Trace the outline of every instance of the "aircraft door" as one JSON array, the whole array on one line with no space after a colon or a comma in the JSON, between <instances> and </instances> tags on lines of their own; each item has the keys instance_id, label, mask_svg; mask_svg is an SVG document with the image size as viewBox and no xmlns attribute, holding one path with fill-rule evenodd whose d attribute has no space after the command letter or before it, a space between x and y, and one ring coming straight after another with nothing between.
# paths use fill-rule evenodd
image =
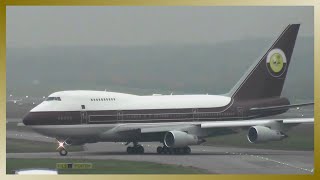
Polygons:
<instances>
[{"instance_id":1,"label":"aircraft door","mask_svg":"<svg viewBox=\"0 0 320 180\"><path fill-rule=\"evenodd\" d=\"M244 112L243 107L237 107L237 110L238 116L243 118L244 116Z\"/></svg>"},{"instance_id":2,"label":"aircraft door","mask_svg":"<svg viewBox=\"0 0 320 180\"><path fill-rule=\"evenodd\" d=\"M193 121L198 121L199 119L198 109L192 109L193 119Z\"/></svg>"},{"instance_id":3,"label":"aircraft door","mask_svg":"<svg viewBox=\"0 0 320 180\"><path fill-rule=\"evenodd\" d=\"M117 119L118 123L121 123L123 119L123 112L122 111L118 111L117 114Z\"/></svg>"},{"instance_id":4,"label":"aircraft door","mask_svg":"<svg viewBox=\"0 0 320 180\"><path fill-rule=\"evenodd\" d=\"M87 124L88 122L88 116L86 111L80 111L80 114L81 124Z\"/></svg>"}]
</instances>

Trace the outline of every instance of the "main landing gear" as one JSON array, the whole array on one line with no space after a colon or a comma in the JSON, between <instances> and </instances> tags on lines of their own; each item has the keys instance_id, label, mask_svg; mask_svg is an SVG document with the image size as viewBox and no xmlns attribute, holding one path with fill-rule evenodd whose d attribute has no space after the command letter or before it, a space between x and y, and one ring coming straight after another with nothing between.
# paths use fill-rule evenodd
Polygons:
<instances>
[{"instance_id":1,"label":"main landing gear","mask_svg":"<svg viewBox=\"0 0 320 180\"><path fill-rule=\"evenodd\" d=\"M190 154L191 152L191 148L188 146L180 148L170 148L166 146L160 147L162 146L158 146L157 149L157 153L160 154Z\"/></svg>"},{"instance_id":2,"label":"main landing gear","mask_svg":"<svg viewBox=\"0 0 320 180\"><path fill-rule=\"evenodd\" d=\"M130 146L127 147L127 153L130 154L143 154L144 152L144 147L141 145L137 143L133 143L133 146L132 147Z\"/></svg>"}]
</instances>

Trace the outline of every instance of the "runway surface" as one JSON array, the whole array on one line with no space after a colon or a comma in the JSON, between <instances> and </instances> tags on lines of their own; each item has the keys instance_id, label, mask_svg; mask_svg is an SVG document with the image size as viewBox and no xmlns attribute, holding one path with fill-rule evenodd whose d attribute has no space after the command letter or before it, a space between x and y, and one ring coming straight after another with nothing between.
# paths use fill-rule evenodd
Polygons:
<instances>
[{"instance_id":1,"label":"runway surface","mask_svg":"<svg viewBox=\"0 0 320 180\"><path fill-rule=\"evenodd\" d=\"M85 145L85 151L81 152L71 152L65 157L61 157L58 152L46 153L7 153L7 158L53 158L70 159L71 162L74 159L114 159L136 161L145 161L166 164L170 164L195 167L207 170L209 173L228 174L313 174L314 162L314 151L295 151L273 150L254 149L227 147L199 146L190 146L192 150L192 154L188 155L160 155L156 153L156 147L161 144L157 143L143 143L145 150L145 154L141 155L130 155L126 153L126 146L122 143L96 143ZM28 140L48 142L55 142L55 139L42 136L33 132L11 131L7 131L7 138L25 139Z\"/></svg>"}]
</instances>

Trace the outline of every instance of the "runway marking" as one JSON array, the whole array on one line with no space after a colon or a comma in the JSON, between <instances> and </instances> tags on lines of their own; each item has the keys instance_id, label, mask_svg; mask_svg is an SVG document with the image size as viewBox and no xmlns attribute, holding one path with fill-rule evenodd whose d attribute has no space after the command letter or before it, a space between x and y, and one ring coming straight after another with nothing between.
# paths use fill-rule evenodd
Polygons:
<instances>
[{"instance_id":1,"label":"runway marking","mask_svg":"<svg viewBox=\"0 0 320 180\"><path fill-rule=\"evenodd\" d=\"M251 156L259 158L264 160L273 162L283 165L294 168L305 171L313 173L313 169L308 169L300 167L294 166L294 165L282 162L268 158L256 155L251 155Z\"/></svg>"},{"instance_id":2,"label":"runway marking","mask_svg":"<svg viewBox=\"0 0 320 180\"><path fill-rule=\"evenodd\" d=\"M297 169L304 171L310 172L313 173L314 171L314 169L308 169L300 167L287 163L279 161L265 157L257 155L254 155L246 153L240 153L242 152L237 153L229 152L225 152L226 155L230 155L230 154L234 155L247 156L255 157L263 160L273 162L281 165L286 166ZM197 151L210 152L210 150L201 149L203 150L197 149L193 149ZM152 147L158 147L152 144L151 145L150 144L146 146Z\"/></svg>"},{"instance_id":3,"label":"runway marking","mask_svg":"<svg viewBox=\"0 0 320 180\"><path fill-rule=\"evenodd\" d=\"M252 155L251 153L251 155L246 153L242 154L244 153L232 153L230 154L237 155L244 155L258 158L268 161L276 163L282 165L297 169L304 171L310 172L313 173L313 169L308 169L296 166L294 166L294 165L279 161L265 157L257 155Z\"/></svg>"},{"instance_id":4,"label":"runway marking","mask_svg":"<svg viewBox=\"0 0 320 180\"><path fill-rule=\"evenodd\" d=\"M226 155L230 154L235 155L246 156L250 156L262 159L268 161L276 163L282 165L297 169L304 171L310 172L313 173L314 171L314 169L308 169L300 167L294 165L279 161L265 157L257 155L247 154L249 153L244 153L238 152L240 153L229 152L225 152ZM196 150L201 151L200 149L193 149ZM202 151L206 151L207 150L202 150Z\"/></svg>"}]
</instances>

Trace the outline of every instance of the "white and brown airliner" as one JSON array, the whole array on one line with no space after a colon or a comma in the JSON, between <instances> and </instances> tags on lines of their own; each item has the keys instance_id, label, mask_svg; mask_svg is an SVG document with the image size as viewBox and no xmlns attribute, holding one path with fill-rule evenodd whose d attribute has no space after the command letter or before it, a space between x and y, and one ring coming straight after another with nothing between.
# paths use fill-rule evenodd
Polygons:
<instances>
[{"instance_id":1,"label":"white and brown airliner","mask_svg":"<svg viewBox=\"0 0 320 180\"><path fill-rule=\"evenodd\" d=\"M31 110L23 119L24 125L29 126L40 134L56 138L60 143L59 152L62 156L67 155L67 151L64 145L80 144L100 142L125 142L134 144L127 147L127 153L143 153L145 148L137 142L159 142L164 144L156 149L158 153L178 154L191 152L189 145L195 145L204 142L206 137L221 134L224 130L224 134L235 133L234 128L248 128L248 140L253 143L280 140L287 137L285 133L288 128L301 123L313 123L313 118L281 119L257 119L286 112L289 108L313 104L314 103L296 104L290 104L289 100L281 95L286 76L300 25L290 23L261 59L254 63L235 86L227 94L221 95L161 95L141 96L137 95L102 91L87 91L81 90L56 92L48 96L46 100Z\"/></svg>"}]
</instances>

